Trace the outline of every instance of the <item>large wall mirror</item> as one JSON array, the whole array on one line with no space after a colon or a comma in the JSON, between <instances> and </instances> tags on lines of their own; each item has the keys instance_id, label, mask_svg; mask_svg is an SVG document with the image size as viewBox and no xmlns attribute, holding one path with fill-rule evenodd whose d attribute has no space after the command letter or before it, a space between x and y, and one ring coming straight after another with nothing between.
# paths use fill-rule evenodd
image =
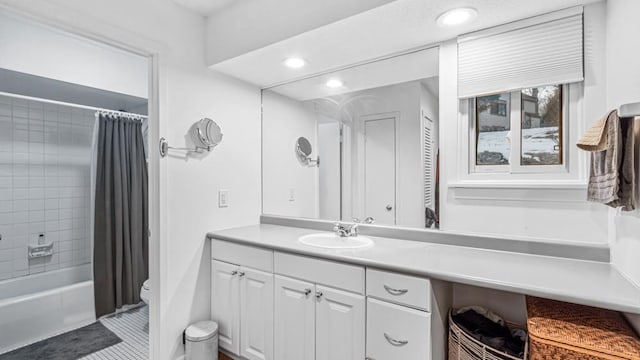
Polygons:
<instances>
[{"instance_id":1,"label":"large wall mirror","mask_svg":"<svg viewBox=\"0 0 640 360\"><path fill-rule=\"evenodd\" d=\"M352 67L332 73L292 82L263 90L263 213L266 215L348 221L356 219L380 225L420 228L437 228L439 216L438 205L438 48L430 48Z\"/></svg>"}]
</instances>

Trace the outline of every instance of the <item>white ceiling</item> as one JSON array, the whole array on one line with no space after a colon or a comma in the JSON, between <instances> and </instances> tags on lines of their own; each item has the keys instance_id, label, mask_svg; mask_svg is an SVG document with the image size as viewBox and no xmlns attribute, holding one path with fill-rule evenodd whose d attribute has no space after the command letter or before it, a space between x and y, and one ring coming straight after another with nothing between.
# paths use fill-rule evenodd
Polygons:
<instances>
[{"instance_id":1,"label":"white ceiling","mask_svg":"<svg viewBox=\"0 0 640 360\"><path fill-rule=\"evenodd\" d=\"M573 6L596 2L600 0L396 0L396 1L264 47L216 64L212 64L211 68L262 87L266 87L361 62L451 39L462 34ZM478 17L473 21L458 27L442 28L437 26L436 17L448 9L470 5L478 10ZM304 57L309 62L304 68L292 70L283 66L282 60L290 56ZM285 14L278 21L286 21L286 16L293 16L297 14Z\"/></svg>"},{"instance_id":2,"label":"white ceiling","mask_svg":"<svg viewBox=\"0 0 640 360\"><path fill-rule=\"evenodd\" d=\"M238 0L172 0L182 6L190 10L198 13L204 16L210 15L212 13Z\"/></svg>"},{"instance_id":3,"label":"white ceiling","mask_svg":"<svg viewBox=\"0 0 640 360\"><path fill-rule=\"evenodd\" d=\"M301 101L322 98L395 84L436 77L439 73L437 48L431 48L409 54L346 69L281 85L270 89L282 95ZM325 85L328 79L337 78L343 81L343 86L338 88L330 88Z\"/></svg>"}]
</instances>

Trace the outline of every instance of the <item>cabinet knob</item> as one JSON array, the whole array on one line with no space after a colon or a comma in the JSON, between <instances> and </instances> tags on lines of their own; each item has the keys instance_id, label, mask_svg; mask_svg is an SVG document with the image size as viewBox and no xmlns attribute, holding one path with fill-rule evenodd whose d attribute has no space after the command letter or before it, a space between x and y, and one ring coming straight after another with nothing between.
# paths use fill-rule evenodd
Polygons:
<instances>
[{"instance_id":1,"label":"cabinet knob","mask_svg":"<svg viewBox=\"0 0 640 360\"><path fill-rule=\"evenodd\" d=\"M322 298L321 297L323 296L323 293L320 291L317 291L315 295L315 296L318 300Z\"/></svg>"},{"instance_id":2,"label":"cabinet knob","mask_svg":"<svg viewBox=\"0 0 640 360\"><path fill-rule=\"evenodd\" d=\"M312 290L308 288L304 290L304 295L306 296L310 295L312 291Z\"/></svg>"},{"instance_id":3,"label":"cabinet knob","mask_svg":"<svg viewBox=\"0 0 640 360\"><path fill-rule=\"evenodd\" d=\"M238 273L238 271L232 271L231 274L233 276L237 275Z\"/></svg>"},{"instance_id":4,"label":"cabinet knob","mask_svg":"<svg viewBox=\"0 0 640 360\"><path fill-rule=\"evenodd\" d=\"M245 273L243 272L239 272L238 276L239 274L239 277L244 277L245 275Z\"/></svg>"}]
</instances>

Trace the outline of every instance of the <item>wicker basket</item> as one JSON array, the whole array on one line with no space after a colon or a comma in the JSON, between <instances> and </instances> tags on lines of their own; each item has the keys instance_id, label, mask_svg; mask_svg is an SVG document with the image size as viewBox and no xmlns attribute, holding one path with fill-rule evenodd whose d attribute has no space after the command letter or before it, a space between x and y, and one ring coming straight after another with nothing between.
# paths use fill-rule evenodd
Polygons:
<instances>
[{"instance_id":1,"label":"wicker basket","mask_svg":"<svg viewBox=\"0 0 640 360\"><path fill-rule=\"evenodd\" d=\"M527 360L528 344L525 343L524 358L515 357L486 345L480 342L469 335L456 324L452 319L452 311L449 312L449 329L448 360ZM512 323L506 323L511 328L522 329L525 327Z\"/></svg>"},{"instance_id":2,"label":"wicker basket","mask_svg":"<svg viewBox=\"0 0 640 360\"><path fill-rule=\"evenodd\" d=\"M640 340L620 313L612 311L533 297L527 297L527 303L530 350L530 360L554 359L607 360L640 360Z\"/></svg>"}]
</instances>

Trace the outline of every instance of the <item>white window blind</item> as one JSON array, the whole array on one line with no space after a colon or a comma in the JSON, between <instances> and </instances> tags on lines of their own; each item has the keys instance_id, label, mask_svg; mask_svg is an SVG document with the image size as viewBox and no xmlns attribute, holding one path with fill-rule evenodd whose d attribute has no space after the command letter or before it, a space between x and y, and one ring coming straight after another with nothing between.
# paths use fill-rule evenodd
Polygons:
<instances>
[{"instance_id":1,"label":"white window blind","mask_svg":"<svg viewBox=\"0 0 640 360\"><path fill-rule=\"evenodd\" d=\"M461 36L458 40L458 90L460 98L467 98L485 94L508 91L537 86L577 82L584 80L583 47L583 7L575 7L569 9Z\"/></svg>"}]
</instances>

